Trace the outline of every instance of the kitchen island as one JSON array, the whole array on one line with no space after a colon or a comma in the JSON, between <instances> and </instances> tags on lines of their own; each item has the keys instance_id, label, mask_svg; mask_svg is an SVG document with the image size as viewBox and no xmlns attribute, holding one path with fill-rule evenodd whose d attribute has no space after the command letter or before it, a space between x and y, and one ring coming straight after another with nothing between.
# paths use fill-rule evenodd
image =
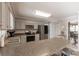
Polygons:
<instances>
[{"instance_id":1,"label":"kitchen island","mask_svg":"<svg viewBox=\"0 0 79 59\"><path fill-rule=\"evenodd\" d=\"M20 43L18 45L16 45L15 44L13 45L13 44L12 45L6 44L6 46L4 48L0 48L0 54L3 55L7 56L8 55L9 56L13 55L13 56L48 56L53 54L59 52L61 49L65 48L69 44L69 41L68 41L62 38L62 37L59 38L59 37L56 37L51 39L47 39L47 40L39 40L39 41L33 41L33 42L29 42L29 43ZM15 46L14 45L15 45Z\"/></svg>"}]
</instances>

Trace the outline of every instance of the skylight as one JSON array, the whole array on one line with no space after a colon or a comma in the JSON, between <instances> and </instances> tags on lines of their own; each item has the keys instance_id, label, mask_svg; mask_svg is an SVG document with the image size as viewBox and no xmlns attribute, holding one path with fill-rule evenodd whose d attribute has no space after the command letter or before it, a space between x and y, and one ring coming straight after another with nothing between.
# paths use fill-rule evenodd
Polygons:
<instances>
[{"instance_id":1,"label":"skylight","mask_svg":"<svg viewBox=\"0 0 79 59\"><path fill-rule=\"evenodd\" d=\"M37 10L35 12L36 15L46 17L50 17L51 15L51 14L44 12Z\"/></svg>"}]
</instances>

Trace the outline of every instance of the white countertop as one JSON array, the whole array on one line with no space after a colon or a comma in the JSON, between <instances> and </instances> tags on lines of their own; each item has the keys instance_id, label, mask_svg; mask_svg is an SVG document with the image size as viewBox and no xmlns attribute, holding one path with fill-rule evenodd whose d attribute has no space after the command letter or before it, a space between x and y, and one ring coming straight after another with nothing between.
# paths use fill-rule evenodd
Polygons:
<instances>
[{"instance_id":1,"label":"white countertop","mask_svg":"<svg viewBox=\"0 0 79 59\"><path fill-rule=\"evenodd\" d=\"M1 54L3 55L19 55L24 56L22 55L27 56L25 55L30 56L41 56L48 55L52 55L52 54L57 52L63 48L70 43L66 40L62 38L52 38L54 39L46 40L42 40L34 42L24 43L20 44L16 46L6 45L6 47L2 48L4 50L1 50L5 52ZM7 53L8 53L9 54L7 54Z\"/></svg>"}]
</instances>

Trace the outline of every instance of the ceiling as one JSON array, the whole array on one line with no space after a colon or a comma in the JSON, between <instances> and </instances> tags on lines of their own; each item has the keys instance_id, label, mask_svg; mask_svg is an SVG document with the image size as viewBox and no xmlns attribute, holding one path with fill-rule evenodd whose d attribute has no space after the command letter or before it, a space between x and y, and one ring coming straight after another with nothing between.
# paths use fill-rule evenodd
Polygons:
<instances>
[{"instance_id":1,"label":"ceiling","mask_svg":"<svg viewBox=\"0 0 79 59\"><path fill-rule=\"evenodd\" d=\"M24 17L25 18L30 17L35 18L44 19L52 21L55 19L60 19L66 17L72 16L77 14L79 10L79 2L15 2L13 3L13 1L11 4L16 18L17 17ZM41 16L36 16L34 13L35 10L38 10L46 12L51 14L52 16L48 18L40 17ZM53 20L53 18L54 18L54 19Z\"/></svg>"}]
</instances>

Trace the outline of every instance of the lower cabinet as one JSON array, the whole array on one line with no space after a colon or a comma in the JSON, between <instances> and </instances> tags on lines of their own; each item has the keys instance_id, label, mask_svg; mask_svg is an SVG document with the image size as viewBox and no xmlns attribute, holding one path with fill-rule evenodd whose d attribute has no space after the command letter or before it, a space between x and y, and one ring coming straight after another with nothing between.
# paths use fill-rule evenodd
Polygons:
<instances>
[{"instance_id":1,"label":"lower cabinet","mask_svg":"<svg viewBox=\"0 0 79 59\"><path fill-rule=\"evenodd\" d=\"M36 34L35 37L35 41L38 41L39 39L39 34Z\"/></svg>"},{"instance_id":2,"label":"lower cabinet","mask_svg":"<svg viewBox=\"0 0 79 59\"><path fill-rule=\"evenodd\" d=\"M20 43L26 43L26 35L22 36L20 38Z\"/></svg>"},{"instance_id":3,"label":"lower cabinet","mask_svg":"<svg viewBox=\"0 0 79 59\"><path fill-rule=\"evenodd\" d=\"M34 42L39 40L39 34L34 34L36 35L24 35L13 37L9 38L10 43L15 43L13 44L17 43L17 44L30 42Z\"/></svg>"}]
</instances>

